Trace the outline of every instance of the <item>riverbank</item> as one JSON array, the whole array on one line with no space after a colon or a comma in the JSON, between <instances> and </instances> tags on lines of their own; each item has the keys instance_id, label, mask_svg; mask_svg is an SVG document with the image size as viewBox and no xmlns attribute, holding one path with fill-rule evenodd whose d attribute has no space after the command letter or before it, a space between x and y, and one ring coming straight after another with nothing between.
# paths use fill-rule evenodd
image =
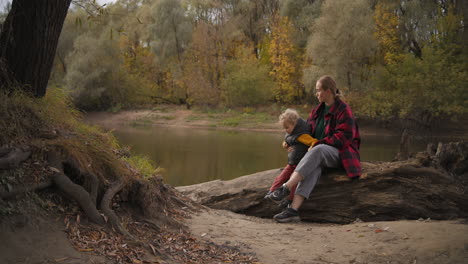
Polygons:
<instances>
[{"instance_id":1,"label":"riverbank","mask_svg":"<svg viewBox=\"0 0 468 264\"><path fill-rule=\"evenodd\" d=\"M126 110L115 113L107 112L90 112L85 115L85 121L92 124L98 124L106 129L110 130L120 125L128 125L136 127L155 126L160 126L186 128L204 128L225 130L246 131L277 132L283 132L277 121L279 114L286 108L275 105L255 109L250 108L218 110L214 109L204 109L198 108L187 110L184 106L166 105L161 105L152 109ZM438 123L432 127L420 128L413 132L417 138L448 138L452 141L468 139L468 116L457 120L452 120L448 119ZM361 136L371 135L388 136L400 135L402 131L401 122L396 120L392 121L384 121L357 117L358 122L360 129ZM312 106L308 105L290 107L297 110L302 118L306 119Z\"/></svg>"},{"instance_id":2,"label":"riverbank","mask_svg":"<svg viewBox=\"0 0 468 264\"><path fill-rule=\"evenodd\" d=\"M98 124L106 129L111 130L118 126L124 125L128 125L136 127L159 126L187 128L204 128L225 130L248 131L275 132L283 132L277 121L278 117L282 110L277 106L265 107L257 109L248 108L233 110L219 110L197 109L188 110L182 106L164 105L153 109L130 110L122 111L116 113L106 112L90 112L85 115L85 121L92 124ZM398 126L386 124L385 127L380 123L369 120L361 120L362 124L360 126L362 135L398 135L400 132ZM311 106L306 105L291 107L299 111L302 118L307 119Z\"/></svg>"}]
</instances>

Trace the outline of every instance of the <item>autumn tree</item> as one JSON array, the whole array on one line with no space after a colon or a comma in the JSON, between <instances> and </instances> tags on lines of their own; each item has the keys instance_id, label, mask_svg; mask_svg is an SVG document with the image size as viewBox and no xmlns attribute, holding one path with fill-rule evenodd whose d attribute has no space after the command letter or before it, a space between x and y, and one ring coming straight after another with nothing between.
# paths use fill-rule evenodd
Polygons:
<instances>
[{"instance_id":1,"label":"autumn tree","mask_svg":"<svg viewBox=\"0 0 468 264\"><path fill-rule=\"evenodd\" d=\"M272 31L269 42L269 57L271 65L271 70L270 74L277 84L273 94L277 102L296 102L302 98L304 93L303 86L300 81L299 68L300 63L297 49L294 44L292 39L294 28L287 17L278 17L275 18L272 28Z\"/></svg>"},{"instance_id":2,"label":"autumn tree","mask_svg":"<svg viewBox=\"0 0 468 264\"><path fill-rule=\"evenodd\" d=\"M184 56L184 81L189 90L193 100L199 104L203 104L208 105L215 106L220 102L221 89L220 84L224 74L225 63L226 59L224 53L225 46L222 45L221 36L215 26L206 23L202 21L198 23L193 33L192 44Z\"/></svg>"},{"instance_id":3,"label":"autumn tree","mask_svg":"<svg viewBox=\"0 0 468 264\"><path fill-rule=\"evenodd\" d=\"M399 24L399 19L395 9L388 6L383 2L378 2L375 8L374 17L376 27L375 36L379 43L379 58L383 64L394 64L400 62L402 59L402 47L400 39Z\"/></svg>"},{"instance_id":4,"label":"autumn tree","mask_svg":"<svg viewBox=\"0 0 468 264\"><path fill-rule=\"evenodd\" d=\"M428 13L437 14L433 28L424 33L429 35L418 40L420 50L416 51L411 49L401 56L401 60L377 68L374 80L374 89L362 98L366 107L361 111L368 115L383 119L388 118L397 118L402 120L404 126L410 129L427 129L436 119L449 117L454 118L466 114L468 110L467 104L468 98L465 89L468 78L468 71L466 65L467 54L464 50L462 42L463 34L459 33L464 29L460 26L463 18L457 14L452 6L445 6L441 3Z\"/></svg>"}]
</instances>

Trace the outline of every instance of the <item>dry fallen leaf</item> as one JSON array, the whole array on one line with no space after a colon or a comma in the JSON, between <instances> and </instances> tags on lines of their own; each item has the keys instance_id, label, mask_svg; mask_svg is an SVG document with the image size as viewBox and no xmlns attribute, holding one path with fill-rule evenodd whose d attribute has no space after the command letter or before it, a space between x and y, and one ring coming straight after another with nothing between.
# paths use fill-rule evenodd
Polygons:
<instances>
[{"instance_id":1,"label":"dry fallen leaf","mask_svg":"<svg viewBox=\"0 0 468 264\"><path fill-rule=\"evenodd\" d=\"M50 170L57 173L61 173L60 170L56 169L58 168L53 167L49 167Z\"/></svg>"},{"instance_id":2,"label":"dry fallen leaf","mask_svg":"<svg viewBox=\"0 0 468 264\"><path fill-rule=\"evenodd\" d=\"M90 252L95 250L92 248L79 248L78 251L83 252Z\"/></svg>"}]
</instances>

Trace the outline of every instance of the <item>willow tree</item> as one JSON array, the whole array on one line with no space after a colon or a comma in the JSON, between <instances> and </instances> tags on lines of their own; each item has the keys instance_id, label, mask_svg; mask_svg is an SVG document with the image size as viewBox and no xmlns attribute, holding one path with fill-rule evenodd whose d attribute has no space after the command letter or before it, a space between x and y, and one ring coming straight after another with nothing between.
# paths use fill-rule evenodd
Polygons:
<instances>
[{"instance_id":1,"label":"willow tree","mask_svg":"<svg viewBox=\"0 0 468 264\"><path fill-rule=\"evenodd\" d=\"M370 64L370 59L374 54L377 44L373 36L374 28L374 24L372 16L373 13L367 0L348 1L346 0L338 0L334 1L325 1L322 6L321 11L321 15L316 21L312 29L312 33L307 46L306 56L311 60L313 65L306 70L305 77L305 82L311 86L315 86L315 81L323 74L333 74L341 87L346 87L350 89L356 88L361 85L361 81L365 80L366 74L362 71Z\"/></svg>"},{"instance_id":2,"label":"willow tree","mask_svg":"<svg viewBox=\"0 0 468 264\"><path fill-rule=\"evenodd\" d=\"M4 22L0 36L0 85L1 89L12 89L13 83L17 83L34 96L41 97L45 95L54 59L59 38L62 28L71 0L46 0L40 1L18 0L13 0L10 11Z\"/></svg>"},{"instance_id":3,"label":"willow tree","mask_svg":"<svg viewBox=\"0 0 468 264\"><path fill-rule=\"evenodd\" d=\"M184 70L184 66L182 61L184 52L187 48L191 40L192 28L192 24L190 18L186 15L186 11L182 5L180 0L162 0L155 3L152 11L152 15L154 22L150 27L153 34L154 38L151 44L153 51L156 55L156 63L162 68L166 68L171 79L167 82L171 84L170 90L176 99L190 108L192 103L192 99L189 90L184 84L182 80Z\"/></svg>"},{"instance_id":4,"label":"willow tree","mask_svg":"<svg viewBox=\"0 0 468 264\"><path fill-rule=\"evenodd\" d=\"M320 8L324 0L285 0L281 1L280 14L284 17L288 17L295 28L294 37L295 44L300 48L305 48L308 39L311 33L310 29L314 22L320 15Z\"/></svg>"},{"instance_id":5,"label":"willow tree","mask_svg":"<svg viewBox=\"0 0 468 264\"><path fill-rule=\"evenodd\" d=\"M234 7L234 15L239 22L239 27L243 32L253 43L253 52L258 58L262 51L262 42L266 33L268 32L271 20L278 12L280 4L280 0L248 0L244 1L233 1Z\"/></svg>"}]
</instances>

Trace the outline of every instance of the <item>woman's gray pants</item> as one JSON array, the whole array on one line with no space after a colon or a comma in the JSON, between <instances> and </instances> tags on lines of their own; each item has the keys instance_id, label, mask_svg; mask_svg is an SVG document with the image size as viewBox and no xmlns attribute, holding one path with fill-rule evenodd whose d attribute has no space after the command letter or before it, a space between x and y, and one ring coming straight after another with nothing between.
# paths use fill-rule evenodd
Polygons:
<instances>
[{"instance_id":1,"label":"woman's gray pants","mask_svg":"<svg viewBox=\"0 0 468 264\"><path fill-rule=\"evenodd\" d=\"M328 145L322 144L314 147L309 151L305 155L301 160L294 171L297 172L304 178L299 183L294 194L298 194L308 199L310 194L314 188L316 184L322 173L323 167L330 167L337 168L341 166L341 162L338 149Z\"/></svg>"}]
</instances>

